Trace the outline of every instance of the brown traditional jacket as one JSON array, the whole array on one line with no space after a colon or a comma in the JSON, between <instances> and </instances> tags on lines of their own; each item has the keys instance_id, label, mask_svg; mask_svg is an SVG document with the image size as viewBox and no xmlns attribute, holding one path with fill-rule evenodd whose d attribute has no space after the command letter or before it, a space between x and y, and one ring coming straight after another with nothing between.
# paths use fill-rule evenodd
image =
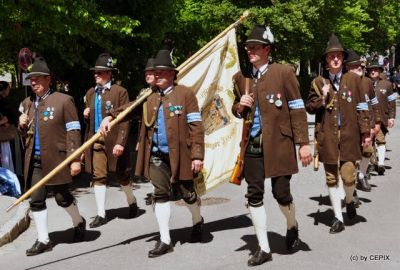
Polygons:
<instances>
[{"instance_id":1,"label":"brown traditional jacket","mask_svg":"<svg viewBox=\"0 0 400 270\"><path fill-rule=\"evenodd\" d=\"M371 124L371 128L374 128L375 124L379 124L381 122L381 118L380 107L378 99L375 94L373 87L373 83L371 79L367 77L363 76L361 80L361 84L362 92L365 96L365 99L368 104L368 108L370 113Z\"/></svg>"},{"instance_id":2,"label":"brown traditional jacket","mask_svg":"<svg viewBox=\"0 0 400 270\"><path fill-rule=\"evenodd\" d=\"M374 89L377 99L378 97L381 118L381 122L384 127L387 128L388 123L388 119L395 119L396 111L396 103L397 93L393 92L393 88L392 83L391 83L387 80L383 79L379 79L375 84L374 82Z\"/></svg>"},{"instance_id":3,"label":"brown traditional jacket","mask_svg":"<svg viewBox=\"0 0 400 270\"><path fill-rule=\"evenodd\" d=\"M35 140L34 136L39 136L41 164L44 176L46 175L53 169L62 162L73 152L80 147L81 142L80 125L75 105L72 97L58 92L53 92L38 103L37 114L38 134L35 133L36 121L36 116L35 101L30 98L26 98L22 103L23 110L28 116L31 121L30 129L23 129L22 132L26 144L26 148L24 166L24 175L26 187L30 185L28 177L31 164L31 159L34 153L34 144ZM46 184L51 185L63 184L71 182L72 178L70 174L70 169L67 165Z\"/></svg>"},{"instance_id":4,"label":"brown traditional jacket","mask_svg":"<svg viewBox=\"0 0 400 270\"><path fill-rule=\"evenodd\" d=\"M113 129L109 132L105 138L105 143L108 166L108 171L115 172L118 166L120 168L129 168L129 151L127 143L127 139L129 134L130 121L124 121L113 127ZM104 91L102 98L102 114L103 118L110 114L117 108L129 102L129 98L127 90L119 85L113 84L110 89ZM94 111L94 98L96 97L94 88L90 88L87 92L85 97L86 99L86 107L90 107L90 118L86 122L87 126L85 134L85 141L91 138L95 133L94 120L95 116ZM92 155L93 147L92 147L85 151L85 168L88 173L92 173ZM123 154L119 157L115 157L112 153L113 149L116 144L122 145L125 148Z\"/></svg>"},{"instance_id":5,"label":"brown traditional jacket","mask_svg":"<svg viewBox=\"0 0 400 270\"><path fill-rule=\"evenodd\" d=\"M291 175L298 172L295 144L309 144L307 119L303 101L300 94L299 88L299 84L292 68L286 65L278 64L270 64L265 72L261 75L260 79L253 79L250 91L254 94L255 102L251 110L251 118L254 118L254 112L258 101L261 118L263 154L264 158L265 177L274 177L286 175ZM242 110L239 105L240 98L245 92L245 76L240 72L233 76L234 83L238 86L240 94L235 91L235 99L232 109L233 114L238 118L247 117L241 114Z\"/></svg>"},{"instance_id":6,"label":"brown traditional jacket","mask_svg":"<svg viewBox=\"0 0 400 270\"><path fill-rule=\"evenodd\" d=\"M318 143L319 159L322 163L331 164L337 164L339 159L342 161L355 161L361 159L361 134L370 132L370 115L366 101L361 89L361 77L353 73L349 72L343 74L340 83L338 92L327 74L326 77L318 76L312 83L306 103L306 108L309 113L316 115L315 136ZM330 85L327 101L324 106L323 99L321 95L324 82Z\"/></svg>"},{"instance_id":7,"label":"brown traditional jacket","mask_svg":"<svg viewBox=\"0 0 400 270\"><path fill-rule=\"evenodd\" d=\"M192 121L191 116L195 115L199 117L199 112L198 103L194 93L185 86L178 85L173 87L172 91L164 96L159 93L154 93L149 96L143 106L143 121L141 127L139 138L139 144L135 175L149 177L149 168L152 144L153 146L152 138L155 127L155 122L159 107L163 105L164 116L167 135L169 154L172 175L170 181L181 180L193 180L193 172L191 168L191 162L195 159L203 160L205 151L204 146L204 128L201 121ZM170 110L171 107L180 108L180 110Z\"/></svg>"}]
</instances>

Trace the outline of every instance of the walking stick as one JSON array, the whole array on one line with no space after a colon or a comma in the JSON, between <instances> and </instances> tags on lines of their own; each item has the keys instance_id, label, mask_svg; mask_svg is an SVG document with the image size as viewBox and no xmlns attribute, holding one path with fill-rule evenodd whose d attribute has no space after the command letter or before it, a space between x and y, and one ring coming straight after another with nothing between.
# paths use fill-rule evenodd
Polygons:
<instances>
[{"instance_id":1,"label":"walking stick","mask_svg":"<svg viewBox=\"0 0 400 270\"><path fill-rule=\"evenodd\" d=\"M99 131L87 141L80 147L76 150L61 163L57 166L37 183L28 190L19 198L5 210L8 212L14 207L26 199L35 191L49 181L53 177L63 168L79 157L84 151L98 140L102 136ZM110 122L110 126L111 128L115 125L122 121L131 111L141 103L149 96L151 95L153 91L150 87L141 92L141 93L132 104L132 105L127 108L119 114L115 119Z\"/></svg>"}]
</instances>

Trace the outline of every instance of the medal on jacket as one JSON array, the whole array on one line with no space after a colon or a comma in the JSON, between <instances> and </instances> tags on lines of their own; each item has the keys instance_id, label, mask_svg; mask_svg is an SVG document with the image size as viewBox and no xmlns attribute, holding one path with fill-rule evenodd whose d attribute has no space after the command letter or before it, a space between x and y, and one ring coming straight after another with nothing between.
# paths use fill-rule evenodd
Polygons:
<instances>
[{"instance_id":1,"label":"medal on jacket","mask_svg":"<svg viewBox=\"0 0 400 270\"><path fill-rule=\"evenodd\" d=\"M350 103L352 100L351 93L352 92L348 91L347 103L348 101Z\"/></svg>"},{"instance_id":2,"label":"medal on jacket","mask_svg":"<svg viewBox=\"0 0 400 270\"><path fill-rule=\"evenodd\" d=\"M113 111L113 103L112 105L111 101L106 101L105 105L106 113L112 113Z\"/></svg>"},{"instance_id":3,"label":"medal on jacket","mask_svg":"<svg viewBox=\"0 0 400 270\"><path fill-rule=\"evenodd\" d=\"M48 121L50 118L50 120L54 119L54 107L47 107L45 111L41 114L44 116L43 119L44 121Z\"/></svg>"},{"instance_id":4,"label":"medal on jacket","mask_svg":"<svg viewBox=\"0 0 400 270\"><path fill-rule=\"evenodd\" d=\"M270 104L274 103L274 94L271 94L269 98L269 103L272 103Z\"/></svg>"},{"instance_id":5,"label":"medal on jacket","mask_svg":"<svg viewBox=\"0 0 400 270\"><path fill-rule=\"evenodd\" d=\"M174 115L175 107L171 104L173 103L169 103L168 105L168 109L170 113L170 117L173 117Z\"/></svg>"},{"instance_id":6,"label":"medal on jacket","mask_svg":"<svg viewBox=\"0 0 400 270\"><path fill-rule=\"evenodd\" d=\"M275 106L279 108L282 106L282 102L280 98L281 98L281 94L279 92L277 95L277 100L275 102Z\"/></svg>"},{"instance_id":7,"label":"medal on jacket","mask_svg":"<svg viewBox=\"0 0 400 270\"><path fill-rule=\"evenodd\" d=\"M179 115L183 113L182 112L183 106L179 105L176 105L175 107L174 105L175 111L174 110L175 114Z\"/></svg>"}]
</instances>

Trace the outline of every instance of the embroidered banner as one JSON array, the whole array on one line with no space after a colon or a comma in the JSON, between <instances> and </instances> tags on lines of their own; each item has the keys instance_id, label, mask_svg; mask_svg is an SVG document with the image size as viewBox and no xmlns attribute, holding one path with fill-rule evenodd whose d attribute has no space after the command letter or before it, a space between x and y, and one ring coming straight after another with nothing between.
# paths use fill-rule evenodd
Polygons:
<instances>
[{"instance_id":1,"label":"embroidered banner","mask_svg":"<svg viewBox=\"0 0 400 270\"><path fill-rule=\"evenodd\" d=\"M201 175L196 178L196 187L199 194L203 194L220 183L228 179L236 161L236 157L239 151L239 146L241 135L242 121L234 117L231 112L231 109L234 99L232 78L235 73L239 71L239 62L237 48L235 28L231 30L211 44L203 51L188 62L183 64L185 67L184 71L178 74L178 83L186 86L190 88L196 93L206 134L205 139L206 148L205 153L204 168ZM181 70L181 66L177 69Z\"/></svg>"}]
</instances>

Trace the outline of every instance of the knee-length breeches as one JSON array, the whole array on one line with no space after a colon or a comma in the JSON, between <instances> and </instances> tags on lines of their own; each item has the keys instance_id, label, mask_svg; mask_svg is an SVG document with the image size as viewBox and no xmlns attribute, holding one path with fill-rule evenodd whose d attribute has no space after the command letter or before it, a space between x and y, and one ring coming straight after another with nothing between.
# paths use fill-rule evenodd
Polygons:
<instances>
[{"instance_id":1,"label":"knee-length breeches","mask_svg":"<svg viewBox=\"0 0 400 270\"><path fill-rule=\"evenodd\" d=\"M46 200L48 191L53 191L55 197L56 203L60 206L64 208L69 207L75 200L73 196L69 190L70 184L62 184L60 185L45 185L41 187L35 191L31 194L30 203L30 209L33 211L39 211L43 210L47 208L46 204ZM34 161L32 166L31 173L31 186L35 185L38 182L43 178L43 175L41 165L39 161Z\"/></svg>"},{"instance_id":2,"label":"knee-length breeches","mask_svg":"<svg viewBox=\"0 0 400 270\"><path fill-rule=\"evenodd\" d=\"M337 164L324 164L326 178L326 182L329 187L332 187L337 185L339 180L339 175L340 175L342 179L345 186L351 186L355 184L356 178L356 169L355 162L351 161L342 161L339 168Z\"/></svg>"},{"instance_id":3,"label":"knee-length breeches","mask_svg":"<svg viewBox=\"0 0 400 270\"><path fill-rule=\"evenodd\" d=\"M171 197L171 170L169 160L167 156L163 158L156 156L151 156L150 161L149 174L150 180L154 187L154 201L160 203L169 201ZM185 202L189 204L194 204L197 200L197 196L196 192L194 188L194 184L193 179L189 180L176 180L174 184L177 191Z\"/></svg>"},{"instance_id":4,"label":"knee-length breeches","mask_svg":"<svg viewBox=\"0 0 400 270\"><path fill-rule=\"evenodd\" d=\"M247 183L248 184L246 197L250 206L255 207L263 206L264 186L265 179L263 153L259 154L246 154L244 160L244 176ZM289 205L293 200L290 189L290 183L291 175L272 177L271 180L272 192L274 197L280 205Z\"/></svg>"}]
</instances>

